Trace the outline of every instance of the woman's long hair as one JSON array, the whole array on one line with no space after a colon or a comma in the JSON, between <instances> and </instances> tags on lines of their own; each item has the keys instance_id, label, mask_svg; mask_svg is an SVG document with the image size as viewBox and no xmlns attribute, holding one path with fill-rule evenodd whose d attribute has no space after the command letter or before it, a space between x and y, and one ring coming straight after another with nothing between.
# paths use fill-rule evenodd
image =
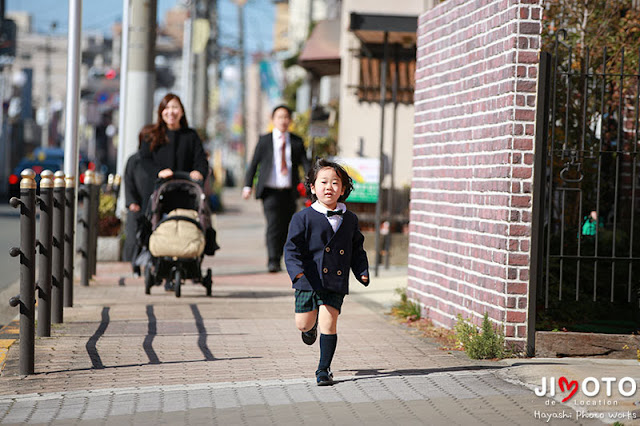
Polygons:
<instances>
[{"instance_id":1,"label":"woman's long hair","mask_svg":"<svg viewBox=\"0 0 640 426\"><path fill-rule=\"evenodd\" d=\"M167 93L158 105L156 123L144 127L140 134L141 139L149 141L150 147L149 146L151 153L159 146L168 143L167 130L168 130L167 126L162 117L162 112L170 101L175 99L179 103L183 113L183 115L180 120L180 129L188 128L188 124L185 113L184 107L179 97L173 93Z\"/></svg>"}]
</instances>

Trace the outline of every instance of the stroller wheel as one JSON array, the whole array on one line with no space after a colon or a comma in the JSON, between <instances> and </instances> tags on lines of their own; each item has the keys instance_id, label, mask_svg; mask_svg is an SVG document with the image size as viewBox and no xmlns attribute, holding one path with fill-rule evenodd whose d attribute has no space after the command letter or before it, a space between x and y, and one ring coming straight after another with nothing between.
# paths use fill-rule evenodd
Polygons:
<instances>
[{"instance_id":1,"label":"stroller wheel","mask_svg":"<svg viewBox=\"0 0 640 426\"><path fill-rule=\"evenodd\" d=\"M207 268L207 273L205 276L203 280L203 285L205 286L206 290L206 295L211 297L212 293L212 273L211 268Z\"/></svg>"},{"instance_id":2,"label":"stroller wheel","mask_svg":"<svg viewBox=\"0 0 640 426\"><path fill-rule=\"evenodd\" d=\"M154 281L154 277L151 270L151 266L147 265L144 272L145 276L144 283L145 281L145 294L150 294L151 287L155 284Z\"/></svg>"},{"instance_id":3,"label":"stroller wheel","mask_svg":"<svg viewBox=\"0 0 640 426\"><path fill-rule=\"evenodd\" d=\"M176 297L181 297L181 274L180 270L177 269L175 273L174 280L174 288Z\"/></svg>"}]
</instances>

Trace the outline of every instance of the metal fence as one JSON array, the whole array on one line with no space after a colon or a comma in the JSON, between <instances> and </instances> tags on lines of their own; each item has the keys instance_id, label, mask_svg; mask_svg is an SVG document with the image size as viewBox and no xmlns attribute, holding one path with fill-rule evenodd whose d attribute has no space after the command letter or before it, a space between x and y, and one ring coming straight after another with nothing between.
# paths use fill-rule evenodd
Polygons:
<instances>
[{"instance_id":1,"label":"metal fence","mask_svg":"<svg viewBox=\"0 0 640 426\"><path fill-rule=\"evenodd\" d=\"M554 53L542 53L539 81L534 190L534 210L532 244L532 297L536 298L536 329L627 333L640 331L639 287L640 275L640 225L635 218L639 208L638 185L638 117L640 98L640 52L625 52L624 48L581 49L566 42L567 31L561 30L557 33Z\"/></svg>"}]
</instances>

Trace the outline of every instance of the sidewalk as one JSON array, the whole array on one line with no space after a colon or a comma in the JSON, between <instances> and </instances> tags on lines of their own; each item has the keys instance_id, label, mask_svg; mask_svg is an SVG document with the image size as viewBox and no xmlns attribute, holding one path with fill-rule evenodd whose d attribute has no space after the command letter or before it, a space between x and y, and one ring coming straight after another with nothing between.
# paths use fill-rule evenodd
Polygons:
<instances>
[{"instance_id":1,"label":"sidewalk","mask_svg":"<svg viewBox=\"0 0 640 426\"><path fill-rule=\"evenodd\" d=\"M543 360L471 361L462 353L441 351L435 343L394 322L384 314L397 298L395 288L406 285L406 267L383 268L367 289L352 279L352 294L346 298L339 324L339 342L332 369L339 383L330 387L316 387L314 377L319 348L303 344L293 322L293 296L287 273L268 274L266 270L262 205L254 200L243 202L236 191L228 191L223 198L227 211L217 217L218 240L222 248L213 258L206 258L204 267L211 267L214 275L213 297L206 297L204 286L185 284L181 299L157 286L146 296L142 278L132 278L126 263L100 263L96 279L87 287L76 286L74 307L65 309L65 323L54 327L50 338L36 338L36 375L18 377L18 343L10 347L0 379L0 424L225 424L369 424L376 425L399 424L539 424L554 416L550 424L602 424L601 420L577 419L573 404L551 404L552 398L535 396L534 390L543 376L566 377L570 381L585 377L640 377L638 362L585 360ZM618 397L617 386L611 399L620 400L620 406L587 407L591 413L601 408L623 412L638 410L639 391L631 398ZM622 419L623 424L640 424ZM565 396L558 390L556 399Z\"/></svg>"}]
</instances>

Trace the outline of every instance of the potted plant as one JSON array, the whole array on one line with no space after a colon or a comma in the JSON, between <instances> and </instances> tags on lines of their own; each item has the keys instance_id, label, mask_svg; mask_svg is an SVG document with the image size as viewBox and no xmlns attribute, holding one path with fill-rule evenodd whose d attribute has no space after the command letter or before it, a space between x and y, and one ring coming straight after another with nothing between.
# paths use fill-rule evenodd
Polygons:
<instances>
[{"instance_id":1,"label":"potted plant","mask_svg":"<svg viewBox=\"0 0 640 426\"><path fill-rule=\"evenodd\" d=\"M120 259L121 245L121 221L116 215L117 197L112 193L105 193L101 191L99 202L98 229L98 234L97 261L117 261Z\"/></svg>"}]
</instances>

